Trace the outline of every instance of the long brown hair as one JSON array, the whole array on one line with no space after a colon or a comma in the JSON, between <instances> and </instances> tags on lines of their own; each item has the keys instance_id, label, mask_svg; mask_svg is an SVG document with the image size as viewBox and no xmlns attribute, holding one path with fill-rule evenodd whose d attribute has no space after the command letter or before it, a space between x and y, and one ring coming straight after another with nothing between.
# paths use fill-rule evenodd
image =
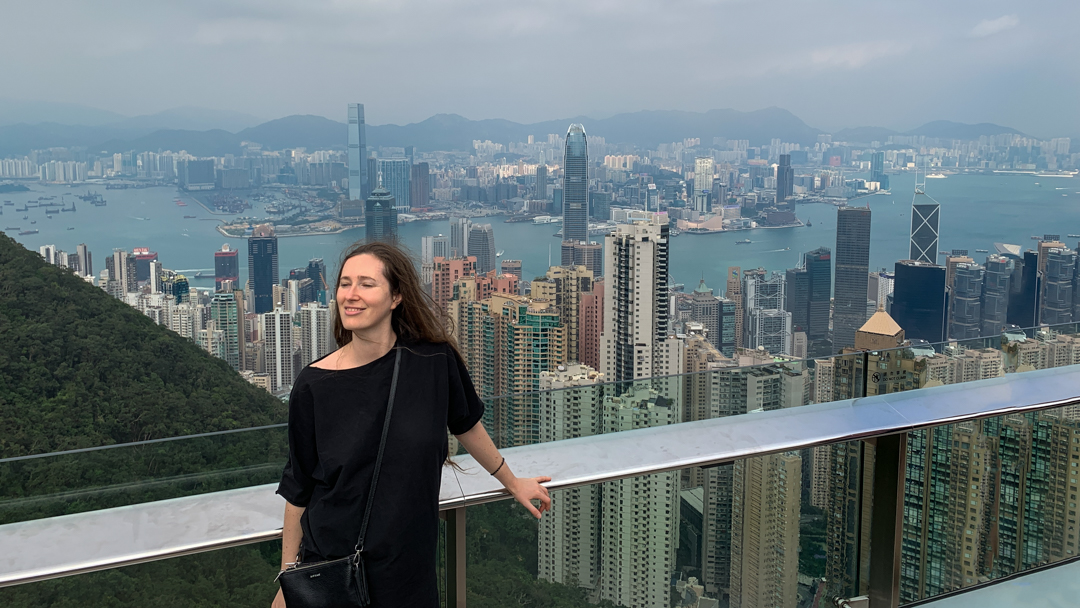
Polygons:
<instances>
[{"instance_id":1,"label":"long brown hair","mask_svg":"<svg viewBox=\"0 0 1080 608\"><path fill-rule=\"evenodd\" d=\"M401 302L392 312L391 319L392 329L401 341L423 341L433 343L448 343L456 349L448 324L446 311L439 311L432 297L423 288L413 260L403 248L397 245L377 241L352 245L343 253L335 286L335 291L340 283L345 263L353 257L364 254L371 254L383 263L383 271L392 295L401 295ZM333 311L333 333L338 346L342 347L352 341L353 333L343 327L337 305Z\"/></svg>"}]
</instances>

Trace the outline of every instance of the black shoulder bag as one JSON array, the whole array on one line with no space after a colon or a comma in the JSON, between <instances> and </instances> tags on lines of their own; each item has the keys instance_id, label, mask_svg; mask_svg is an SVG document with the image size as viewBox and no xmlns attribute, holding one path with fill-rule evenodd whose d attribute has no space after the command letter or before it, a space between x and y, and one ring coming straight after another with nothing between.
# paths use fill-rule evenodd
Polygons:
<instances>
[{"instance_id":1,"label":"black shoulder bag","mask_svg":"<svg viewBox=\"0 0 1080 608\"><path fill-rule=\"evenodd\" d=\"M399 348L396 355L386 414L365 512L354 554L343 558L304 565L298 563L279 573L278 578L286 605L291 607L322 608L367 607L370 601L363 557L365 536L378 480L396 392L401 353Z\"/></svg>"}]
</instances>

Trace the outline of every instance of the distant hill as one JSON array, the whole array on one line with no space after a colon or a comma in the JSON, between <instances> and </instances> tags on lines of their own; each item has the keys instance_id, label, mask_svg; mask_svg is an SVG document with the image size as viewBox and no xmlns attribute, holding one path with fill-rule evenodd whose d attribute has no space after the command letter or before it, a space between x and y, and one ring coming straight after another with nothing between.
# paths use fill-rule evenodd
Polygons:
<instances>
[{"instance_id":1,"label":"distant hill","mask_svg":"<svg viewBox=\"0 0 1080 608\"><path fill-rule=\"evenodd\" d=\"M848 128L832 133L832 138L834 142L843 142L867 144L874 141L884 142L890 136L899 135L899 132L880 127L869 127L864 127Z\"/></svg>"},{"instance_id":2,"label":"distant hill","mask_svg":"<svg viewBox=\"0 0 1080 608\"><path fill-rule=\"evenodd\" d=\"M22 100L7 98L0 98L0 126L10 125L23 123L27 124L54 123L69 125L96 126L116 123L127 118L120 114L79 104Z\"/></svg>"},{"instance_id":3,"label":"distant hill","mask_svg":"<svg viewBox=\"0 0 1080 608\"><path fill-rule=\"evenodd\" d=\"M939 138L972 140L984 136L990 136L1002 134L1012 134L1025 135L1016 129L989 123L967 124L941 120L927 123L906 133L906 135L920 135Z\"/></svg>"},{"instance_id":4,"label":"distant hill","mask_svg":"<svg viewBox=\"0 0 1080 608\"><path fill-rule=\"evenodd\" d=\"M0 344L4 345L0 352L0 458L283 422L286 418L284 404L247 382L222 360L213 357L199 347L66 270L51 265L4 234L0 236Z\"/></svg>"},{"instance_id":5,"label":"distant hill","mask_svg":"<svg viewBox=\"0 0 1080 608\"><path fill-rule=\"evenodd\" d=\"M166 110L153 114L136 116L115 122L113 126L129 129L139 129L158 130L162 129L199 131L210 130L223 130L232 133L261 124L263 120L249 114L223 110L186 106Z\"/></svg>"},{"instance_id":6,"label":"distant hill","mask_svg":"<svg viewBox=\"0 0 1080 608\"><path fill-rule=\"evenodd\" d=\"M308 115L293 115L260 124L254 127L245 129L236 134L240 141L250 141L262 144L265 149L275 150L289 148L303 147L309 150L324 149L345 149L347 144L347 132L346 125L320 116Z\"/></svg>"},{"instance_id":7,"label":"distant hill","mask_svg":"<svg viewBox=\"0 0 1080 608\"><path fill-rule=\"evenodd\" d=\"M130 150L143 151L171 150L175 151L184 150L195 156L218 156L241 153L241 139L238 135L219 129L204 131L178 130L159 130L135 139L129 140L114 139L95 146L94 149L109 152L121 152Z\"/></svg>"}]
</instances>

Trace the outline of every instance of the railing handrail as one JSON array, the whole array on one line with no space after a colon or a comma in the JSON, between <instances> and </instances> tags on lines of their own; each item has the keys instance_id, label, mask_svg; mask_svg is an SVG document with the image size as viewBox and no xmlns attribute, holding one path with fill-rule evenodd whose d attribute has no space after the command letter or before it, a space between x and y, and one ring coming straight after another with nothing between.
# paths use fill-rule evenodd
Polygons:
<instances>
[{"instance_id":1,"label":"railing handrail","mask_svg":"<svg viewBox=\"0 0 1080 608\"><path fill-rule=\"evenodd\" d=\"M1001 378L921 389L912 391L600 435L505 449L507 462L518 476L549 475L553 480L545 485L554 490L697 466L709 466L747 458L851 440L864 439L993 416L1036 411L1080 404L1080 365L1007 375ZM10 524L0 526L0 587L270 540L280 536L283 510L282 500L274 494L275 484L258 486ZM450 510L509 497L491 476L467 473L481 470L470 456L454 457L466 472L444 467L439 509Z\"/></svg>"}]
</instances>

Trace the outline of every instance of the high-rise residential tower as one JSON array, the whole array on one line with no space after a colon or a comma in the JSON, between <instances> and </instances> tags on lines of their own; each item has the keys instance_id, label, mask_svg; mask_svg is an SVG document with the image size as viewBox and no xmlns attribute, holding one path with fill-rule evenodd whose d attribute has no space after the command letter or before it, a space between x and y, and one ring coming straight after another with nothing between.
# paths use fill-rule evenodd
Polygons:
<instances>
[{"instance_id":1,"label":"high-rise residential tower","mask_svg":"<svg viewBox=\"0 0 1080 608\"><path fill-rule=\"evenodd\" d=\"M271 392L275 392L291 385L294 379L293 353L294 345L292 314L279 308L260 315L259 320L259 338L265 345L265 364L266 372L270 374Z\"/></svg>"},{"instance_id":2,"label":"high-rise residential tower","mask_svg":"<svg viewBox=\"0 0 1080 608\"><path fill-rule=\"evenodd\" d=\"M563 239L567 241L579 242L588 240L588 157L586 133L583 126L575 123L569 126L565 144L563 186Z\"/></svg>"},{"instance_id":3,"label":"high-rise residential tower","mask_svg":"<svg viewBox=\"0 0 1080 608\"><path fill-rule=\"evenodd\" d=\"M407 158L393 158L391 159L378 159L378 165L381 187L389 191L393 195L398 211L407 213L411 207L410 191L411 165Z\"/></svg>"},{"instance_id":4,"label":"high-rise residential tower","mask_svg":"<svg viewBox=\"0 0 1080 608\"><path fill-rule=\"evenodd\" d=\"M220 355L235 370L240 371L242 367L243 335L241 323L242 315L234 293L216 293L211 300L210 309L210 316L217 329L222 331L223 344Z\"/></svg>"},{"instance_id":5,"label":"high-rise residential tower","mask_svg":"<svg viewBox=\"0 0 1080 608\"><path fill-rule=\"evenodd\" d=\"M605 288L600 370L609 381L622 381L656 376L655 370L661 367L657 359L659 344L667 339L669 332L668 274L669 262L668 222L665 214L648 214L648 219L618 225L617 229L605 237Z\"/></svg>"},{"instance_id":6,"label":"high-rise residential tower","mask_svg":"<svg viewBox=\"0 0 1080 608\"><path fill-rule=\"evenodd\" d=\"M76 251L79 261L79 274L86 276L93 276L92 260L92 256L86 244L82 242L82 244L77 245Z\"/></svg>"},{"instance_id":7,"label":"high-rise residential tower","mask_svg":"<svg viewBox=\"0 0 1080 608\"><path fill-rule=\"evenodd\" d=\"M278 242L272 226L267 224L256 226L248 240L248 279L250 283L253 300L253 311L257 315L273 311L273 287L277 284L279 276L278 257Z\"/></svg>"},{"instance_id":8,"label":"high-rise residential tower","mask_svg":"<svg viewBox=\"0 0 1080 608\"><path fill-rule=\"evenodd\" d=\"M735 309L735 332L736 348L740 348L744 346L743 337L744 302L742 292L742 276L740 267L728 267L727 272L726 297L734 303Z\"/></svg>"},{"instance_id":9,"label":"high-rise residential tower","mask_svg":"<svg viewBox=\"0 0 1080 608\"><path fill-rule=\"evenodd\" d=\"M348 159L349 181L349 200L365 200L371 189L367 170L366 129L363 104L356 103L348 105Z\"/></svg>"},{"instance_id":10,"label":"high-rise residential tower","mask_svg":"<svg viewBox=\"0 0 1080 608\"><path fill-rule=\"evenodd\" d=\"M837 350L854 345L855 333L867 319L867 287L868 283L871 222L871 211L869 207L840 207L837 213L837 236L835 252L835 275L833 325L833 349Z\"/></svg>"}]
</instances>

